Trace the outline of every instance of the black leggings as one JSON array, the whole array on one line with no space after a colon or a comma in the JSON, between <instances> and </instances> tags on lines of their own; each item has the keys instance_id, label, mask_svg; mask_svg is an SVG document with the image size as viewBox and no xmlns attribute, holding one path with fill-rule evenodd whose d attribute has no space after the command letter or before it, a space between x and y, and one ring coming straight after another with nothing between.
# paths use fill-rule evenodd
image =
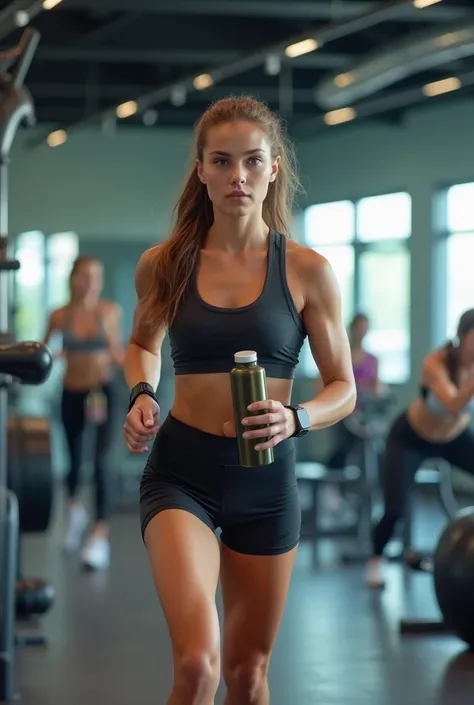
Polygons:
<instances>
[{"instance_id":1,"label":"black leggings","mask_svg":"<svg viewBox=\"0 0 474 705\"><path fill-rule=\"evenodd\" d=\"M469 428L451 441L443 443L435 443L424 440L411 428L405 411L395 421L388 435L382 466L382 478L385 508L383 516L373 531L373 555L382 556L385 547L392 537L398 520L404 516L410 491L413 487L415 475L424 460L428 458L442 458L458 468L474 475L474 434Z\"/></svg>"},{"instance_id":2,"label":"black leggings","mask_svg":"<svg viewBox=\"0 0 474 705\"><path fill-rule=\"evenodd\" d=\"M61 419L64 427L70 459L69 471L66 477L66 484L70 499L76 495L79 482L82 459L82 448L84 431L86 424L86 402L89 392L63 389L61 404ZM112 422L113 398L111 384L106 384L101 389L107 400L107 414L104 422L96 425L95 429L94 466L95 496L95 514L96 521L102 521L107 519L109 508L109 487L106 463L112 433Z\"/></svg>"},{"instance_id":3,"label":"black leggings","mask_svg":"<svg viewBox=\"0 0 474 705\"><path fill-rule=\"evenodd\" d=\"M344 422L341 421L334 426L334 446L332 451L325 464L328 469L338 470L343 469L347 466L348 457L354 450L359 440L347 427Z\"/></svg>"}]
</instances>

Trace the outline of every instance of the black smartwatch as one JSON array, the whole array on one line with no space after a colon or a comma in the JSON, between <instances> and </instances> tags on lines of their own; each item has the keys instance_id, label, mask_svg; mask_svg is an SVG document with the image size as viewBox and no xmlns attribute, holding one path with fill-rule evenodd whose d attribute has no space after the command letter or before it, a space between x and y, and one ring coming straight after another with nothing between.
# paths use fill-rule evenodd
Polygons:
<instances>
[{"instance_id":1,"label":"black smartwatch","mask_svg":"<svg viewBox=\"0 0 474 705\"><path fill-rule=\"evenodd\" d=\"M130 411L138 397L143 394L147 394L151 397L158 403L157 397L153 388L149 383L144 382L140 382L133 387L130 394L129 404L128 411Z\"/></svg>"},{"instance_id":2,"label":"black smartwatch","mask_svg":"<svg viewBox=\"0 0 474 705\"><path fill-rule=\"evenodd\" d=\"M302 436L306 434L311 428L311 424L309 415L306 409L298 405L288 405L284 407L291 410L294 412L296 428L291 437L297 438Z\"/></svg>"}]
</instances>

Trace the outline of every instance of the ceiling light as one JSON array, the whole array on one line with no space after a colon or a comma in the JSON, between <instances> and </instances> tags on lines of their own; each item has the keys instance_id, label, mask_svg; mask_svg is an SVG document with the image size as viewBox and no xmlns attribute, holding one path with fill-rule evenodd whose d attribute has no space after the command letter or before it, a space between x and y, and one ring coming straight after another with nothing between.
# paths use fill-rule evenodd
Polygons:
<instances>
[{"instance_id":1,"label":"ceiling light","mask_svg":"<svg viewBox=\"0 0 474 705\"><path fill-rule=\"evenodd\" d=\"M143 115L143 122L145 126L150 127L154 125L155 125L158 120L159 115L157 110L153 109L147 109Z\"/></svg>"},{"instance_id":2,"label":"ceiling light","mask_svg":"<svg viewBox=\"0 0 474 705\"><path fill-rule=\"evenodd\" d=\"M194 79L193 83L194 87L198 90L202 90L207 88L211 86L214 82L212 76L208 74L201 74Z\"/></svg>"},{"instance_id":3,"label":"ceiling light","mask_svg":"<svg viewBox=\"0 0 474 705\"><path fill-rule=\"evenodd\" d=\"M279 74L281 69L281 61L279 56L275 54L271 54L266 57L265 62L265 73L268 75L275 76Z\"/></svg>"},{"instance_id":4,"label":"ceiling light","mask_svg":"<svg viewBox=\"0 0 474 705\"><path fill-rule=\"evenodd\" d=\"M442 1L440 0L413 0L413 4L415 8L419 9L423 9L430 6L438 3Z\"/></svg>"},{"instance_id":5,"label":"ceiling light","mask_svg":"<svg viewBox=\"0 0 474 705\"><path fill-rule=\"evenodd\" d=\"M65 143L67 139L67 132L61 129L53 132L48 135L47 140L47 144L51 147L57 147Z\"/></svg>"},{"instance_id":6,"label":"ceiling light","mask_svg":"<svg viewBox=\"0 0 474 705\"><path fill-rule=\"evenodd\" d=\"M324 121L329 125L336 125L344 123L352 120L356 118L357 114L354 108L347 107L329 112L324 115Z\"/></svg>"},{"instance_id":7,"label":"ceiling light","mask_svg":"<svg viewBox=\"0 0 474 705\"><path fill-rule=\"evenodd\" d=\"M175 85L171 90L170 100L171 104L177 107L180 107L186 104L186 90L184 86L180 85Z\"/></svg>"},{"instance_id":8,"label":"ceiling light","mask_svg":"<svg viewBox=\"0 0 474 705\"><path fill-rule=\"evenodd\" d=\"M30 20L30 18L28 12L24 11L18 11L15 15L15 22L18 27L23 27L27 26Z\"/></svg>"},{"instance_id":9,"label":"ceiling light","mask_svg":"<svg viewBox=\"0 0 474 705\"><path fill-rule=\"evenodd\" d=\"M285 53L288 57L293 58L309 53L316 50L318 48L318 44L316 40L312 38L309 38L286 47Z\"/></svg>"},{"instance_id":10,"label":"ceiling light","mask_svg":"<svg viewBox=\"0 0 474 705\"><path fill-rule=\"evenodd\" d=\"M428 97L432 97L440 95L460 89L462 86L461 80L456 77L452 77L427 84L422 88L423 93Z\"/></svg>"},{"instance_id":11,"label":"ceiling light","mask_svg":"<svg viewBox=\"0 0 474 705\"><path fill-rule=\"evenodd\" d=\"M50 10L54 8L55 6L59 5L62 0L43 0L43 8L46 10Z\"/></svg>"},{"instance_id":12,"label":"ceiling light","mask_svg":"<svg viewBox=\"0 0 474 705\"><path fill-rule=\"evenodd\" d=\"M134 101L127 101L117 107L116 111L117 117L124 119L129 117L135 114L138 109L138 104Z\"/></svg>"},{"instance_id":13,"label":"ceiling light","mask_svg":"<svg viewBox=\"0 0 474 705\"><path fill-rule=\"evenodd\" d=\"M335 85L340 88L344 88L350 86L354 81L354 75L349 72L348 73L344 73L337 76L334 80Z\"/></svg>"}]
</instances>

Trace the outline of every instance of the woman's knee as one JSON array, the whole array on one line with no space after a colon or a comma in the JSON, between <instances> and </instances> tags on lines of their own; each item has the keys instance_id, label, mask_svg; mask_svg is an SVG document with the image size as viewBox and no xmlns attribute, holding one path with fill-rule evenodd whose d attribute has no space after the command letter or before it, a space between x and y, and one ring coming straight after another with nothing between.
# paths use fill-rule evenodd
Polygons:
<instances>
[{"instance_id":1,"label":"woman's knee","mask_svg":"<svg viewBox=\"0 0 474 705\"><path fill-rule=\"evenodd\" d=\"M215 693L219 684L220 672L220 658L219 651L214 651L201 648L188 648L180 654L175 654L174 662L175 680L175 685L179 687L180 692L185 692L190 702L202 693Z\"/></svg>"},{"instance_id":2,"label":"woman's knee","mask_svg":"<svg viewBox=\"0 0 474 705\"><path fill-rule=\"evenodd\" d=\"M250 651L242 654L241 658L237 658L231 662L224 664L224 680L230 694L234 697L236 701L245 705L255 702L259 696L263 687L266 687L267 678L270 658L270 654Z\"/></svg>"}]
</instances>

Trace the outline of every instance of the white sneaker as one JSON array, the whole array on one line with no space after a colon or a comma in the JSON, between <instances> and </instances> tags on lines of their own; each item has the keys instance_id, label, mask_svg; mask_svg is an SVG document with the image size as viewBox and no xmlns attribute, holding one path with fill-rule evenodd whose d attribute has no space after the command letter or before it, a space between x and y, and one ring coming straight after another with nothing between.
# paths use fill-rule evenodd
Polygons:
<instances>
[{"instance_id":1,"label":"white sneaker","mask_svg":"<svg viewBox=\"0 0 474 705\"><path fill-rule=\"evenodd\" d=\"M77 505L70 508L69 513L68 526L64 544L65 549L70 552L76 551L80 547L83 535L88 523L88 516L85 508L81 505Z\"/></svg>"},{"instance_id":2,"label":"white sneaker","mask_svg":"<svg viewBox=\"0 0 474 705\"><path fill-rule=\"evenodd\" d=\"M103 570L107 569L110 563L110 545L107 539L100 537L91 536L88 540L81 554L81 560L85 568L92 570Z\"/></svg>"},{"instance_id":3,"label":"white sneaker","mask_svg":"<svg viewBox=\"0 0 474 705\"><path fill-rule=\"evenodd\" d=\"M374 557L369 560L367 565L366 572L366 581L368 586L374 589L382 589L385 585L385 580L383 574L382 564L382 560L378 557Z\"/></svg>"}]
</instances>

